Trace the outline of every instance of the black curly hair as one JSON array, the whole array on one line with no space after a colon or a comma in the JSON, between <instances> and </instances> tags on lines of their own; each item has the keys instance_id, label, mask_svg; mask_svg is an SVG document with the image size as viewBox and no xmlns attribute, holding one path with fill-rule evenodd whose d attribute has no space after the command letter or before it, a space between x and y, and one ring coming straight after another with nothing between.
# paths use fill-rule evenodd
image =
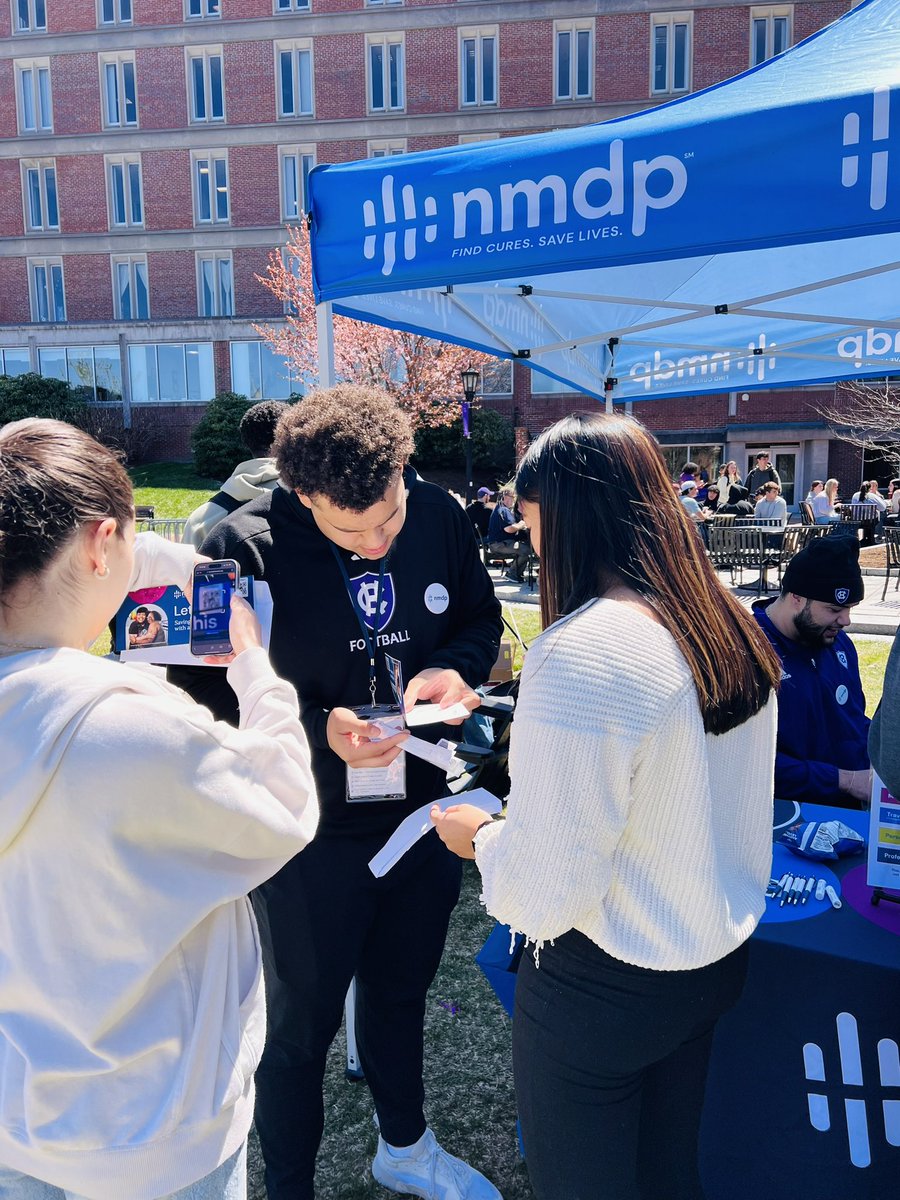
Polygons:
<instances>
[{"instance_id":1,"label":"black curly hair","mask_svg":"<svg viewBox=\"0 0 900 1200\"><path fill-rule=\"evenodd\" d=\"M281 416L290 406L281 401L268 400L254 405L246 411L240 421L239 430L241 438L250 451L254 458L266 457L270 456L276 427Z\"/></svg>"},{"instance_id":2,"label":"black curly hair","mask_svg":"<svg viewBox=\"0 0 900 1200\"><path fill-rule=\"evenodd\" d=\"M331 388L314 392L288 410L279 424L273 449L281 479L289 487L311 497L319 495L341 508L360 513L381 501L395 476L405 465L414 447L409 420L384 391L368 386L340 384Z\"/></svg>"}]
</instances>

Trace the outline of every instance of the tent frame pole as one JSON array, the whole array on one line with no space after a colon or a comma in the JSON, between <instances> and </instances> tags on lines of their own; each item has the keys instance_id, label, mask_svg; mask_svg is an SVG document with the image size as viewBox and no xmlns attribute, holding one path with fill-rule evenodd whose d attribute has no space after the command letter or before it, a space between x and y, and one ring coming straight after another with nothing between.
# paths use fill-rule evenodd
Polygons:
<instances>
[{"instance_id":1,"label":"tent frame pole","mask_svg":"<svg viewBox=\"0 0 900 1200\"><path fill-rule=\"evenodd\" d=\"M316 305L316 317L318 346L319 386L325 388L333 386L335 381L334 334L332 306L331 302L324 302Z\"/></svg>"}]
</instances>

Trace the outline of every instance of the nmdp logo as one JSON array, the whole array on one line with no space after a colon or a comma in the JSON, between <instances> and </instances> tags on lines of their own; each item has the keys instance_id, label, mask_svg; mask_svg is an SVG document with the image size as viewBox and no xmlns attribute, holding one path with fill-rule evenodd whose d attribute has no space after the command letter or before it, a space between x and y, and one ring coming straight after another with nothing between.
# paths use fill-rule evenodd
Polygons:
<instances>
[{"instance_id":1,"label":"nmdp logo","mask_svg":"<svg viewBox=\"0 0 900 1200\"><path fill-rule=\"evenodd\" d=\"M351 588L354 600L368 628L379 632L389 625L394 613L395 603L395 593L391 573L385 574L382 581L380 611L378 611L379 576L370 572L351 578Z\"/></svg>"}]
</instances>

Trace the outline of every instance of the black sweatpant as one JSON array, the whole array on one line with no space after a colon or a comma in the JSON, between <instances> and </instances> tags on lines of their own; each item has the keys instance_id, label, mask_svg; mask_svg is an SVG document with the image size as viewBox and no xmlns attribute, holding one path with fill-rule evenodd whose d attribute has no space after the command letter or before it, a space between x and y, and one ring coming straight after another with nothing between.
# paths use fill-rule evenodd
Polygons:
<instances>
[{"instance_id":1,"label":"black sweatpant","mask_svg":"<svg viewBox=\"0 0 900 1200\"><path fill-rule=\"evenodd\" d=\"M424 1133L423 1032L426 993L439 965L451 913L460 893L461 865L431 831L381 880L373 876L366 864L386 839L384 835L362 838L321 835L254 894L266 975L268 1036L257 1076L256 1125L265 1159L268 1200L313 1200L315 1162L324 1124L322 1087L327 1051L340 1026L347 989L354 975L357 981L357 1033L359 1054L386 1142L400 1146L413 1144Z\"/></svg>"},{"instance_id":2,"label":"black sweatpant","mask_svg":"<svg viewBox=\"0 0 900 1200\"><path fill-rule=\"evenodd\" d=\"M654 971L632 966L613 958L574 930L541 949L537 969L530 948L522 957L516 988L513 1036L515 1086L527 1167L538 1200L703 1200L697 1161L698 1135L713 1032L717 1018L736 1002L744 985L748 953L746 945L717 963L692 971Z\"/></svg>"}]
</instances>

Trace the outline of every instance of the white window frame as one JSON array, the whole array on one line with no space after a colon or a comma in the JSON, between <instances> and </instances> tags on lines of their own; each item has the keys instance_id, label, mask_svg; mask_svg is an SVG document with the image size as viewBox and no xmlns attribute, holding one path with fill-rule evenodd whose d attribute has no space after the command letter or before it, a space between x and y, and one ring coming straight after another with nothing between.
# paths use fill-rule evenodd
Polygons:
<instances>
[{"instance_id":1,"label":"white window frame","mask_svg":"<svg viewBox=\"0 0 900 1200\"><path fill-rule=\"evenodd\" d=\"M750 10L749 63L751 67L774 57L774 38L775 22L776 18L787 19L787 34L785 50L793 44L794 23L793 18L793 4L783 4L781 5L753 6ZM757 60L755 56L755 22L763 19L766 23L766 52L764 58Z\"/></svg>"},{"instance_id":2,"label":"white window frame","mask_svg":"<svg viewBox=\"0 0 900 1200\"><path fill-rule=\"evenodd\" d=\"M458 30L458 89L459 107L465 109L477 107L497 107L499 102L499 70L500 62L499 25L486 25L474 27L463 27ZM494 47L494 94L492 98L484 98L484 55L483 44L486 39L493 39ZM469 99L466 95L466 80L465 43L475 40L475 99Z\"/></svg>"},{"instance_id":3,"label":"white window frame","mask_svg":"<svg viewBox=\"0 0 900 1200\"><path fill-rule=\"evenodd\" d=\"M217 149L192 152L191 161L192 188L195 226L230 225L231 215L230 190L230 173L227 149ZM201 195L200 166L201 161L208 164L210 196L210 218L202 218L200 204ZM215 181L216 169L213 164L220 160L224 161L224 176L227 214L223 216L217 215L217 198L216 194L218 186Z\"/></svg>"},{"instance_id":4,"label":"white window frame","mask_svg":"<svg viewBox=\"0 0 900 1200\"><path fill-rule=\"evenodd\" d=\"M193 22L210 19L219 19L221 15L221 0L196 0L196 7L200 10L195 12L191 11L194 0L184 0L184 18L186 22Z\"/></svg>"},{"instance_id":5,"label":"white window frame","mask_svg":"<svg viewBox=\"0 0 900 1200\"><path fill-rule=\"evenodd\" d=\"M187 94L189 120L191 124L215 124L224 123L226 119L225 100L224 55L222 45L215 46L191 47L185 51ZM200 64L203 87L204 114L200 115L197 110L195 88L194 84L195 64ZM217 115L213 113L213 62L219 59L220 101L220 111Z\"/></svg>"},{"instance_id":6,"label":"white window frame","mask_svg":"<svg viewBox=\"0 0 900 1200\"><path fill-rule=\"evenodd\" d=\"M279 146L279 193L281 220L286 223L301 221L308 201L306 178L309 170L316 165L316 147L313 143ZM291 212L289 206L289 191L286 185L286 162L289 158L295 160L293 187L296 193L297 211ZM304 161L307 157L311 159L308 169L304 174Z\"/></svg>"},{"instance_id":7,"label":"white window frame","mask_svg":"<svg viewBox=\"0 0 900 1200\"><path fill-rule=\"evenodd\" d=\"M46 256L44 257L28 257L27 264L30 309L32 322L44 324L64 323L67 319L67 310L65 294L65 280L62 256ZM49 316L49 303L53 290L51 286L47 287L48 307L48 317L45 321L41 319L39 309L39 298L37 292L35 273L37 268L42 268L48 273L52 270L58 268L60 275L62 295L62 315Z\"/></svg>"},{"instance_id":8,"label":"white window frame","mask_svg":"<svg viewBox=\"0 0 900 1200\"><path fill-rule=\"evenodd\" d=\"M273 0L273 11L275 15L310 12L311 7L311 0Z\"/></svg>"},{"instance_id":9,"label":"white window frame","mask_svg":"<svg viewBox=\"0 0 900 1200\"><path fill-rule=\"evenodd\" d=\"M114 315L116 320L140 321L149 320L151 316L148 262L145 254L135 254L131 255L110 255ZM136 287L137 271L143 267L144 283L147 299L147 315L138 315L134 313L127 317L122 310L120 293L118 283L118 273L121 266L127 266L129 277L129 289L133 309L136 305L137 291Z\"/></svg>"},{"instance_id":10,"label":"white window frame","mask_svg":"<svg viewBox=\"0 0 900 1200\"><path fill-rule=\"evenodd\" d=\"M117 25L129 25L133 23L133 0L97 0L97 24L99 28L110 28ZM107 2L113 13L112 19L106 19L104 15L104 9ZM123 9L127 9L127 15L123 14Z\"/></svg>"},{"instance_id":11,"label":"white window frame","mask_svg":"<svg viewBox=\"0 0 900 1200\"><path fill-rule=\"evenodd\" d=\"M208 250L195 252L195 262L197 293L197 316L210 318L234 316L235 307L234 290L234 274L232 253L228 251L215 251ZM203 263L211 263L213 272L213 311L209 312L204 311L203 296ZM224 311L222 289L221 266L227 263L228 279L229 311Z\"/></svg>"},{"instance_id":12,"label":"white window frame","mask_svg":"<svg viewBox=\"0 0 900 1200\"><path fill-rule=\"evenodd\" d=\"M693 46L693 14L689 10L666 13L651 13L650 48L650 94L654 96L661 95L682 95L690 92L692 88ZM675 55L674 50L675 26L686 25L685 54L685 83L683 87L675 87ZM656 50L656 31L660 28L666 28L666 79L664 88L657 88L655 84Z\"/></svg>"},{"instance_id":13,"label":"white window frame","mask_svg":"<svg viewBox=\"0 0 900 1200\"><path fill-rule=\"evenodd\" d=\"M399 5L404 3L404 0L365 0L365 6L369 8L391 6Z\"/></svg>"},{"instance_id":14,"label":"white window frame","mask_svg":"<svg viewBox=\"0 0 900 1200\"><path fill-rule=\"evenodd\" d=\"M24 35L47 32L47 0L11 0L12 17L11 26L13 34ZM42 13L43 15L43 23L38 23ZM25 23L21 22L24 13L26 19Z\"/></svg>"},{"instance_id":15,"label":"white window frame","mask_svg":"<svg viewBox=\"0 0 900 1200\"><path fill-rule=\"evenodd\" d=\"M53 132L53 116L52 83L49 58L34 58L14 61L17 112L19 134ZM29 105L34 124L27 124ZM42 73L45 73L46 87L41 86ZM26 74L30 76L26 91Z\"/></svg>"},{"instance_id":16,"label":"white window frame","mask_svg":"<svg viewBox=\"0 0 900 1200\"><path fill-rule=\"evenodd\" d=\"M24 229L29 233L52 232L59 231L59 201L58 184L56 176L56 162L54 158L38 158L34 159L22 159L20 163L22 183L24 222ZM30 172L37 172L38 190L38 199L40 210L40 222L32 221L33 214L31 200ZM54 197L56 209L56 219L55 223L49 221L49 208L47 194L47 172L52 172Z\"/></svg>"},{"instance_id":17,"label":"white window frame","mask_svg":"<svg viewBox=\"0 0 900 1200\"><path fill-rule=\"evenodd\" d=\"M133 129L139 126L136 65L134 52L121 52L112 54L102 54L98 56L103 127L107 129ZM126 69L130 65L134 87L134 121L125 120L126 89ZM109 68L113 68L115 82L117 114L111 111L110 92L108 86Z\"/></svg>"},{"instance_id":18,"label":"white window frame","mask_svg":"<svg viewBox=\"0 0 900 1200\"><path fill-rule=\"evenodd\" d=\"M367 35L365 51L367 112L372 113L392 113L406 111L406 61L405 32L385 32ZM372 65L372 49L379 45L382 50L382 77L381 82L384 104L377 108L374 103L374 79ZM391 104L390 69L391 47L399 46L398 104Z\"/></svg>"},{"instance_id":19,"label":"white window frame","mask_svg":"<svg viewBox=\"0 0 900 1200\"><path fill-rule=\"evenodd\" d=\"M554 103L588 101L593 98L594 86L595 36L595 20L591 17L577 19L554 21L553 39L554 50L553 59L553 77ZM560 38L561 34L569 34L570 41L568 94L561 94L559 87L559 74ZM588 34L588 82L587 91L578 92L578 50L580 39L579 34Z\"/></svg>"},{"instance_id":20,"label":"white window frame","mask_svg":"<svg viewBox=\"0 0 900 1200\"><path fill-rule=\"evenodd\" d=\"M279 120L308 120L315 115L315 69L312 39L307 39L279 40L274 43L274 59L277 115ZM295 108L291 111L286 111L283 104L282 73L282 57L285 53L290 55L292 88ZM300 69L300 55L308 55L309 79L309 111L302 108L302 95Z\"/></svg>"},{"instance_id":21,"label":"white window frame","mask_svg":"<svg viewBox=\"0 0 900 1200\"><path fill-rule=\"evenodd\" d=\"M389 138L369 139L367 143L367 158L382 158L407 154L407 138Z\"/></svg>"},{"instance_id":22,"label":"white window frame","mask_svg":"<svg viewBox=\"0 0 900 1200\"><path fill-rule=\"evenodd\" d=\"M108 211L108 229L113 230L131 228L142 228L145 223L145 216L141 158L139 154L104 155ZM116 220L116 210L114 180L114 168L122 168L122 189L125 221ZM140 220L134 218L134 173L131 168L137 166L138 205L140 210Z\"/></svg>"}]
</instances>

